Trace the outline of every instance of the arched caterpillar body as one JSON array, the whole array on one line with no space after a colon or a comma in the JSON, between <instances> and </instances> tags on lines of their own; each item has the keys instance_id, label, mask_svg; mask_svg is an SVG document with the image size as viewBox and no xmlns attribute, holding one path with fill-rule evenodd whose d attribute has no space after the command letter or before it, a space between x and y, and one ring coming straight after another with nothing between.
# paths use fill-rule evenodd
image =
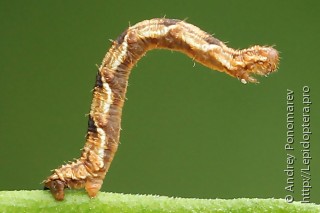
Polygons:
<instances>
[{"instance_id":1,"label":"arched caterpillar body","mask_svg":"<svg viewBox=\"0 0 320 213\"><path fill-rule=\"evenodd\" d=\"M53 174L44 181L45 188L50 189L56 200L64 200L64 188L70 188L75 189L84 188L90 197L95 197L100 189L106 174L117 150L119 142L122 109L125 99L129 75L132 68L143 55L149 50L158 48L179 51L187 55L196 61L212 69L224 72L241 80L242 83L251 82L258 82L251 74L263 75L267 75L277 69L279 59L277 50L271 47L263 46L254 46L247 49L237 50L228 47L222 42L195 26L182 21L173 19L158 18L140 22L124 31L113 43L103 60L97 74L96 79L88 124L88 132L86 138L86 142L80 158L53 171Z\"/></svg>"}]
</instances>

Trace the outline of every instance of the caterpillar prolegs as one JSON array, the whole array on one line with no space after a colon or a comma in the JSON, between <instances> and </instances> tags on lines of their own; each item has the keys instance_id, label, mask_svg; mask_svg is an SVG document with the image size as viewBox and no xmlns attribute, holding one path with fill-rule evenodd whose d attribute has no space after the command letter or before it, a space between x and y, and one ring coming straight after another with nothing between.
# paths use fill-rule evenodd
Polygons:
<instances>
[{"instance_id":1,"label":"caterpillar prolegs","mask_svg":"<svg viewBox=\"0 0 320 213\"><path fill-rule=\"evenodd\" d=\"M132 68L137 62L148 50L157 49L166 49L179 51L187 55L194 60L212 69L222 72L239 79L242 83L253 82L258 82L252 75L261 75L265 76L276 70L279 62L278 52L274 48L266 46L253 46L247 49L237 50L227 47L224 43L193 25L180 20L160 18L146 20L138 23L124 31L113 43L103 60L97 74L93 94L93 98L89 115L88 128L85 145L82 151L80 158L71 163L64 165L53 171L52 175L47 178L44 183L46 189L50 189L56 200L64 200L64 188L79 189L84 187L90 197L95 197L102 186L103 181L113 159L118 147L119 141L122 110L125 99L129 75Z\"/></svg>"}]
</instances>

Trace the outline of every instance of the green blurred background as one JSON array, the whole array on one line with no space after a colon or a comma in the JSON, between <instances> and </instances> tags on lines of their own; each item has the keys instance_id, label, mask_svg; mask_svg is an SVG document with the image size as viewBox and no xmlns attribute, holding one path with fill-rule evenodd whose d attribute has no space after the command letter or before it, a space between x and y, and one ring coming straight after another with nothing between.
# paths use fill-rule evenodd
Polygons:
<instances>
[{"instance_id":1,"label":"green blurred background","mask_svg":"<svg viewBox=\"0 0 320 213\"><path fill-rule=\"evenodd\" d=\"M295 119L296 129L295 200L301 200L302 183L300 178L301 156L299 141L301 137L301 104L302 86L310 86L313 104L311 116L312 134L311 163L312 183L311 202L320 203L320 138L318 130L320 124L319 69L319 1L212 1L175 1L171 0L153 1L46 1L0 1L0 118L0 190L42 189L41 181L49 175L51 170L65 162L79 156L84 143L87 126L87 117L97 68L110 45L109 39L114 39L130 24L156 17L184 19L210 33L234 48L244 48L256 44L275 45L281 53L281 62L279 71L268 78L260 78L260 84L243 85L235 79L197 64L193 68L193 61L181 53L159 50L148 52L131 74L123 117L120 148L103 185L103 190L112 192L206 198L237 198L242 197L285 198L286 177L284 171L286 164L286 154L284 147L286 140L286 89L294 89L296 109Z\"/></svg>"}]
</instances>

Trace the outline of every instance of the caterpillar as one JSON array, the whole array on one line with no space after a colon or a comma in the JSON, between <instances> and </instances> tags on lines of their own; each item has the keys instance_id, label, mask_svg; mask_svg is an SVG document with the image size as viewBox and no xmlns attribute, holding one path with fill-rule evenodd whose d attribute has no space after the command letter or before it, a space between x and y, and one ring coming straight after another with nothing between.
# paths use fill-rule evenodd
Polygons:
<instances>
[{"instance_id":1,"label":"caterpillar","mask_svg":"<svg viewBox=\"0 0 320 213\"><path fill-rule=\"evenodd\" d=\"M95 197L99 191L102 185L107 172L118 148L121 126L121 117L127 89L129 75L133 66L143 57L148 50L157 49L167 49L182 52L194 60L210 68L227 74L238 79L243 83L251 82L256 83L258 82L254 75L261 75L265 76L277 70L279 62L279 55L277 50L272 47L266 46L253 46L247 49L237 50L227 47L224 43L193 25L177 19L155 18L156 19L147 20L140 22L128 28L113 42L111 47L105 56L97 72L95 85L93 91L93 98L88 123L88 131L86 137L86 142L82 151L81 157L52 171L52 173L44 182L44 189L49 189L56 200L64 200L64 189L68 188L75 189L85 188L90 197Z\"/></svg>"}]
</instances>

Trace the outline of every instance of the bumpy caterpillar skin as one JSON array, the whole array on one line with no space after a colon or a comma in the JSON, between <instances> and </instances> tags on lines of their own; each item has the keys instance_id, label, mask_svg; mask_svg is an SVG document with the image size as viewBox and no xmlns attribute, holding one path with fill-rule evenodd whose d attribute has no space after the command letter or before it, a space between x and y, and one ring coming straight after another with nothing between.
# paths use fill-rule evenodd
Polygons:
<instances>
[{"instance_id":1,"label":"bumpy caterpillar skin","mask_svg":"<svg viewBox=\"0 0 320 213\"><path fill-rule=\"evenodd\" d=\"M237 50L228 47L222 42L195 26L180 20L170 19L158 18L140 22L124 31L113 43L111 48L107 53L97 73L88 125L88 132L86 138L86 142L80 158L73 162L62 166L54 170L52 175L44 181L45 189L50 189L56 200L64 200L64 188L79 189L84 187L90 197L95 197L101 188L103 181L113 159L118 147L119 141L122 110L128 83L128 79L131 69L137 62L148 50L157 49L168 49L182 52L190 57L194 60L212 69L226 73L231 76L240 79L242 83L253 82L258 82L252 75L254 74L266 76L277 69L279 59L277 50L271 47L263 46L254 46L247 49Z\"/></svg>"}]
</instances>

